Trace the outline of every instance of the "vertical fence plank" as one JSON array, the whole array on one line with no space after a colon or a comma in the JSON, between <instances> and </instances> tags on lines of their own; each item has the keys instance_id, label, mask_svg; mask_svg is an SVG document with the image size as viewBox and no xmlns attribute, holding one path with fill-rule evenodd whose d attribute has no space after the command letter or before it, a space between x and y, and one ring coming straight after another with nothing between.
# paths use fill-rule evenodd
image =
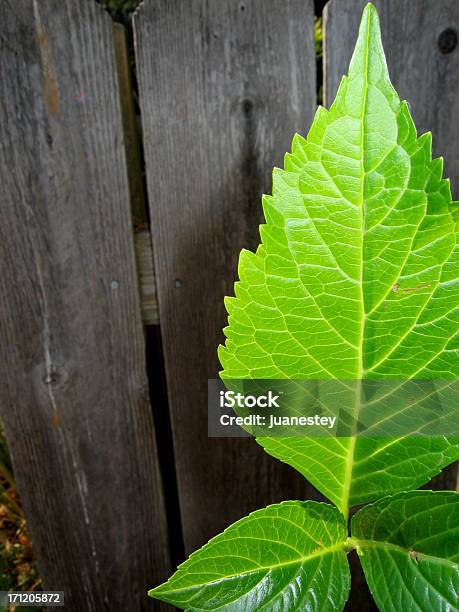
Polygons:
<instances>
[{"instance_id":1,"label":"vertical fence plank","mask_svg":"<svg viewBox=\"0 0 459 612\"><path fill-rule=\"evenodd\" d=\"M163 339L185 545L189 552L232 521L262 505L290 497L314 495L291 469L267 456L251 439L207 439L207 379L216 378L219 370L216 352L226 320L223 297L232 294L237 272L237 258L241 247L254 248L258 240L262 192L270 192L272 164L280 165L295 131L306 133L316 101L312 0L189 0L146 0L134 20L146 163L161 325Z\"/></svg>"},{"instance_id":2,"label":"vertical fence plank","mask_svg":"<svg viewBox=\"0 0 459 612\"><path fill-rule=\"evenodd\" d=\"M0 90L0 179L2 184L0 237L1 311L0 407L45 589L64 589L68 610L117 611L152 609L145 588L167 576L169 565L165 517L145 368L144 342L136 280L127 175L110 17L92 0L4 0L0 6Z\"/></svg>"}]
</instances>

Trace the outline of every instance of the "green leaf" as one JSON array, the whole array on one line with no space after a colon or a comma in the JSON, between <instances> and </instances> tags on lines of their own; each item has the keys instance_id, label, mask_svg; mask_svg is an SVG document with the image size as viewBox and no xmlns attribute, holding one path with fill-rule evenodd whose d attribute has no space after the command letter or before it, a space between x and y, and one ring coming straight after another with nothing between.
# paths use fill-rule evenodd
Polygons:
<instances>
[{"instance_id":1,"label":"green leaf","mask_svg":"<svg viewBox=\"0 0 459 612\"><path fill-rule=\"evenodd\" d=\"M344 519L333 506L313 502L287 501L255 512L237 522L190 556L167 582L148 593L152 596L187 610L204 610L223 609L228 611L265 610L310 610L333 611L342 609L347 598L350 586L350 576L345 550L347 535Z\"/></svg>"},{"instance_id":2,"label":"green leaf","mask_svg":"<svg viewBox=\"0 0 459 612\"><path fill-rule=\"evenodd\" d=\"M381 611L430 610L450 612L459 609L459 494L452 492L414 491L381 500L360 510L352 519L352 535L371 591Z\"/></svg>"},{"instance_id":3,"label":"green leaf","mask_svg":"<svg viewBox=\"0 0 459 612\"><path fill-rule=\"evenodd\" d=\"M376 9L366 6L348 76L344 77L330 111L319 107L306 141L296 134L283 170L273 170L273 194L262 199L266 223L260 229L262 242L255 253L242 251L239 262L239 281L235 286L235 297L225 299L229 315L225 346L219 348L223 379L418 379L455 379L458 371L459 257L449 182L442 178L443 160L431 158L431 134L418 137L406 102L401 102L390 82L382 46ZM420 486L459 456L458 439L435 438L377 439L361 438L262 438L257 439L268 453L295 467L347 515L349 506L373 500L379 496Z\"/></svg>"}]
</instances>

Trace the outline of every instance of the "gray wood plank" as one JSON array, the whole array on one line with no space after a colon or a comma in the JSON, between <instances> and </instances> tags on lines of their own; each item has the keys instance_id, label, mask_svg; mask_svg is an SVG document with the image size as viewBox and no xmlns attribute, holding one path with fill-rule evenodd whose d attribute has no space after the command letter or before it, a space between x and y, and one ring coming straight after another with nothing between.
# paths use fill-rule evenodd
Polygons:
<instances>
[{"instance_id":1,"label":"gray wood plank","mask_svg":"<svg viewBox=\"0 0 459 612\"><path fill-rule=\"evenodd\" d=\"M2 184L0 238L0 379L0 408L45 589L65 590L66 609L99 612L153 609L145 589L165 578L170 570L166 523L145 366L145 349L136 276L128 184L110 16L91 0L4 0L0 5L0 180Z\"/></svg>"},{"instance_id":2,"label":"gray wood plank","mask_svg":"<svg viewBox=\"0 0 459 612\"><path fill-rule=\"evenodd\" d=\"M281 0L146 0L134 20L137 62L161 327L163 339L185 545L188 553L236 519L265 504L288 498L318 497L292 469L272 459L250 439L208 439L207 434L207 379L217 377L219 369L216 352L226 320L223 297L232 294L240 248L254 248L258 241L262 193L270 191L272 164L280 165L295 131L306 133L316 102L312 0Z\"/></svg>"}]
</instances>

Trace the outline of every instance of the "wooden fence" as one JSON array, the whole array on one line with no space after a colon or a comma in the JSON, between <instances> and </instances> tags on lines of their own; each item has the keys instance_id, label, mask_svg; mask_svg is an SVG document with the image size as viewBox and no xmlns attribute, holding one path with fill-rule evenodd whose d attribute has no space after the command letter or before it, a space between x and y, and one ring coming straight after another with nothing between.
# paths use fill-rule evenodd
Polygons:
<instances>
[{"instance_id":1,"label":"wooden fence","mask_svg":"<svg viewBox=\"0 0 459 612\"><path fill-rule=\"evenodd\" d=\"M316 106L316 67L312 0L146 0L133 18L134 59L130 54L125 31L93 0L3 0L0 6L0 163L1 197L0 252L1 413L45 588L64 591L68 610L104 612L170 609L145 598L145 589L165 579L178 561L234 520L263 505L289 498L321 497L291 469L270 458L250 439L207 439L207 379L218 376L216 350L226 318L222 298L232 292L239 250L257 245L261 193L270 191L272 165L279 165L295 131L306 134ZM390 71L396 88L410 103L419 131L433 130L435 153L444 155L446 173L459 196L459 52L459 4L454 0L377 0ZM364 0L331 0L325 10L324 96L329 104L350 58ZM131 70L135 61L143 139L139 135ZM454 488L456 473L452 467L435 479L434 486ZM352 609L371 609L363 587L353 596ZM148 199L144 185L142 163L144 153Z\"/></svg>"}]
</instances>

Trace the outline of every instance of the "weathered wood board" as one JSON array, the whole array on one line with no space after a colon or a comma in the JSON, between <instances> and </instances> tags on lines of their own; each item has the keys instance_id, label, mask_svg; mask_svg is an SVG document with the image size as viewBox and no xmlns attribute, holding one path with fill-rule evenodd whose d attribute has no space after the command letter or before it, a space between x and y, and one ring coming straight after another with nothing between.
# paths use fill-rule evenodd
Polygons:
<instances>
[{"instance_id":1,"label":"weathered wood board","mask_svg":"<svg viewBox=\"0 0 459 612\"><path fill-rule=\"evenodd\" d=\"M153 609L146 595L147 588L164 579L170 570L165 513L145 367L145 349L136 276L128 182L110 17L93 0L4 0L0 5L0 179L1 183L0 284L0 409L45 589L64 590L66 609L99 612Z\"/></svg>"},{"instance_id":2,"label":"weathered wood board","mask_svg":"<svg viewBox=\"0 0 459 612\"><path fill-rule=\"evenodd\" d=\"M188 553L236 519L261 506L288 498L318 497L294 471L271 458L251 439L212 439L207 437L207 380L218 376L217 346L223 339L222 328L227 324L223 297L232 294L237 274L237 261L240 248L254 248L258 241L258 224L262 221L261 194L270 191L272 166L281 164L295 131L307 133L316 101L312 0L189 0L145 0L134 20L136 51L160 318L165 356L184 538Z\"/></svg>"}]
</instances>

